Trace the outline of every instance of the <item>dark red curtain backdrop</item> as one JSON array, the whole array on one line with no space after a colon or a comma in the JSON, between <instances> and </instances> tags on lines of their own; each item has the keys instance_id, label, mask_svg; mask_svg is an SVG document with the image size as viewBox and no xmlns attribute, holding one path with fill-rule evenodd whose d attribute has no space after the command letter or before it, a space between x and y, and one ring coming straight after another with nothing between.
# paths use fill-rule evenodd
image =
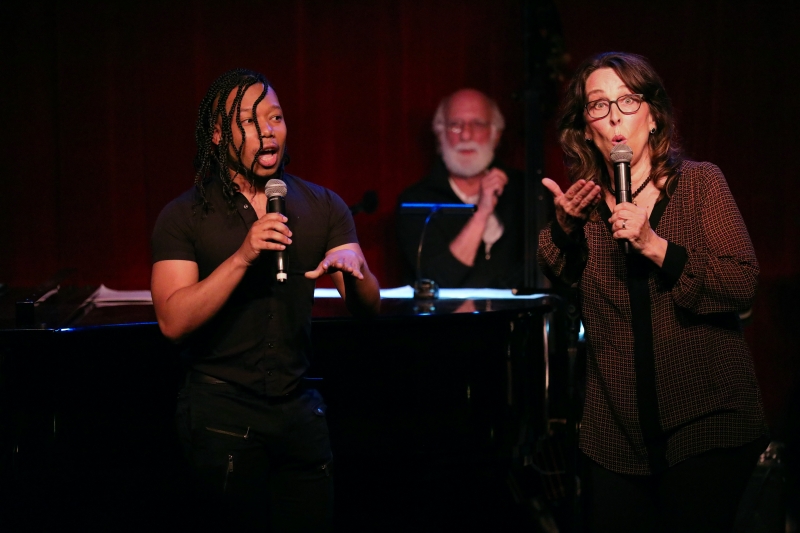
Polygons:
<instances>
[{"instance_id":1,"label":"dark red curtain backdrop","mask_svg":"<svg viewBox=\"0 0 800 533\"><path fill-rule=\"evenodd\" d=\"M34 286L64 266L78 268L74 283L103 283L118 290L149 287L149 236L160 208L192 184L193 130L198 104L211 80L227 69L243 66L264 72L276 87L289 127L290 172L335 190L351 205L368 189L379 192L379 211L355 217L362 246L383 287L399 284L393 210L398 193L425 173L435 153L429 123L440 97L462 86L473 86L496 97L509 123L501 149L504 160L521 167L524 157L524 36L523 0L188 1L47 2L32 0L2 7L2 102L4 134L0 181L0 284ZM647 55L660 72L677 107L685 146L691 158L716 162L724 171L750 230L762 267L761 290L748 334L771 419L779 430L792 406L798 379L798 241L796 140L798 119L797 81L799 65L798 10L789 2L635 2L624 7L581 0L556 2L569 67L595 52L618 48ZM564 180L551 125L547 124L546 173Z\"/></svg>"},{"instance_id":2,"label":"dark red curtain backdrop","mask_svg":"<svg viewBox=\"0 0 800 533\"><path fill-rule=\"evenodd\" d=\"M223 71L242 66L264 72L275 86L287 119L291 172L337 191L349 205L358 202L367 189L379 192L379 212L357 217L360 238L370 264L385 286L397 283L392 206L401 189L422 176L435 152L429 122L440 97L466 84L495 95L510 118L508 146L521 147L521 106L511 95L521 89L523 52L520 2L506 0L496 3L451 1L444 2L362 1L210 2L116 3L94 7L46 9L36 1L16 9L16 23L9 24L6 50L12 49L9 105L16 131L6 179L10 177L4 252L10 251L0 274L12 283L37 283L58 265L76 266L83 279L118 288L143 288L149 285L149 237L156 215L167 202L193 183L194 125L198 106L209 84ZM35 200L19 201L36 189Z\"/></svg>"}]
</instances>

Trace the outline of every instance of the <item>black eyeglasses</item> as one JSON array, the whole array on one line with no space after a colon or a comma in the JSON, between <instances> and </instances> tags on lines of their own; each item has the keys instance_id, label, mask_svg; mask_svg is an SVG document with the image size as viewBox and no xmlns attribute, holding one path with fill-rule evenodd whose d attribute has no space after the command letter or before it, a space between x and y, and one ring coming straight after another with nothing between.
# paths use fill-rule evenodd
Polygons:
<instances>
[{"instance_id":1,"label":"black eyeglasses","mask_svg":"<svg viewBox=\"0 0 800 533\"><path fill-rule=\"evenodd\" d=\"M643 94L627 94L620 97L613 101L606 99L601 99L592 101L586 104L585 108L589 116L596 119L600 119L606 117L610 112L611 108L611 104L616 104L621 113L630 115L636 113L640 108L643 101Z\"/></svg>"}]
</instances>

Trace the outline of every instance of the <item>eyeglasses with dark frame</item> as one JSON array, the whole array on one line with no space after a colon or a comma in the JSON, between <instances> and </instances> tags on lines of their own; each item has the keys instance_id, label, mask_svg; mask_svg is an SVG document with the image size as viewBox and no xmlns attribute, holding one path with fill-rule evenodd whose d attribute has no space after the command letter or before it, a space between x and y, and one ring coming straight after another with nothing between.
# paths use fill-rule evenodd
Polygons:
<instances>
[{"instance_id":1,"label":"eyeglasses with dark frame","mask_svg":"<svg viewBox=\"0 0 800 533\"><path fill-rule=\"evenodd\" d=\"M584 106L588 114L591 118L598 119L605 118L610 112L611 108L611 104L616 104L620 112L627 115L634 114L639 110L643 101L643 94L627 94L619 97L616 100L600 99L589 102Z\"/></svg>"}]
</instances>

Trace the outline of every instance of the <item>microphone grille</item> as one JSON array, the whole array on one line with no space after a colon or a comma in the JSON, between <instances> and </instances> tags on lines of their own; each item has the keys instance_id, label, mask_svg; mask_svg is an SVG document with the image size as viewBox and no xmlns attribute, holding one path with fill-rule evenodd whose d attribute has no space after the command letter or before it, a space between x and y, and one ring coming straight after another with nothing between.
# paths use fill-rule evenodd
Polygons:
<instances>
[{"instance_id":1,"label":"microphone grille","mask_svg":"<svg viewBox=\"0 0 800 533\"><path fill-rule=\"evenodd\" d=\"M276 196L281 196L285 197L287 193L287 187L284 181L277 179L270 179L267 183L265 187L265 193L268 198Z\"/></svg>"},{"instance_id":2,"label":"microphone grille","mask_svg":"<svg viewBox=\"0 0 800 533\"><path fill-rule=\"evenodd\" d=\"M626 162L630 163L632 159L633 155L632 149L628 145L624 144L616 144L610 153L610 157L611 161L615 163L620 162Z\"/></svg>"}]
</instances>

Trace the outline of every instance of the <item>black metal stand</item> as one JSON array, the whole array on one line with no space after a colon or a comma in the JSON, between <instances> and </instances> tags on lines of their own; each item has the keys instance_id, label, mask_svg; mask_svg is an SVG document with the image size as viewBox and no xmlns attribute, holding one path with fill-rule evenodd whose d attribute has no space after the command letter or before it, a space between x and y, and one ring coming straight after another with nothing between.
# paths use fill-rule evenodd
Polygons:
<instances>
[{"instance_id":1,"label":"black metal stand","mask_svg":"<svg viewBox=\"0 0 800 533\"><path fill-rule=\"evenodd\" d=\"M399 214L427 214L420 236L417 254L414 289L414 298L422 300L438 299L439 293L439 286L435 280L422 277L421 258L426 233L430 222L436 214L463 215L471 215L476 211L477 207L473 204L445 204L423 203L405 203L400 205Z\"/></svg>"}]
</instances>

